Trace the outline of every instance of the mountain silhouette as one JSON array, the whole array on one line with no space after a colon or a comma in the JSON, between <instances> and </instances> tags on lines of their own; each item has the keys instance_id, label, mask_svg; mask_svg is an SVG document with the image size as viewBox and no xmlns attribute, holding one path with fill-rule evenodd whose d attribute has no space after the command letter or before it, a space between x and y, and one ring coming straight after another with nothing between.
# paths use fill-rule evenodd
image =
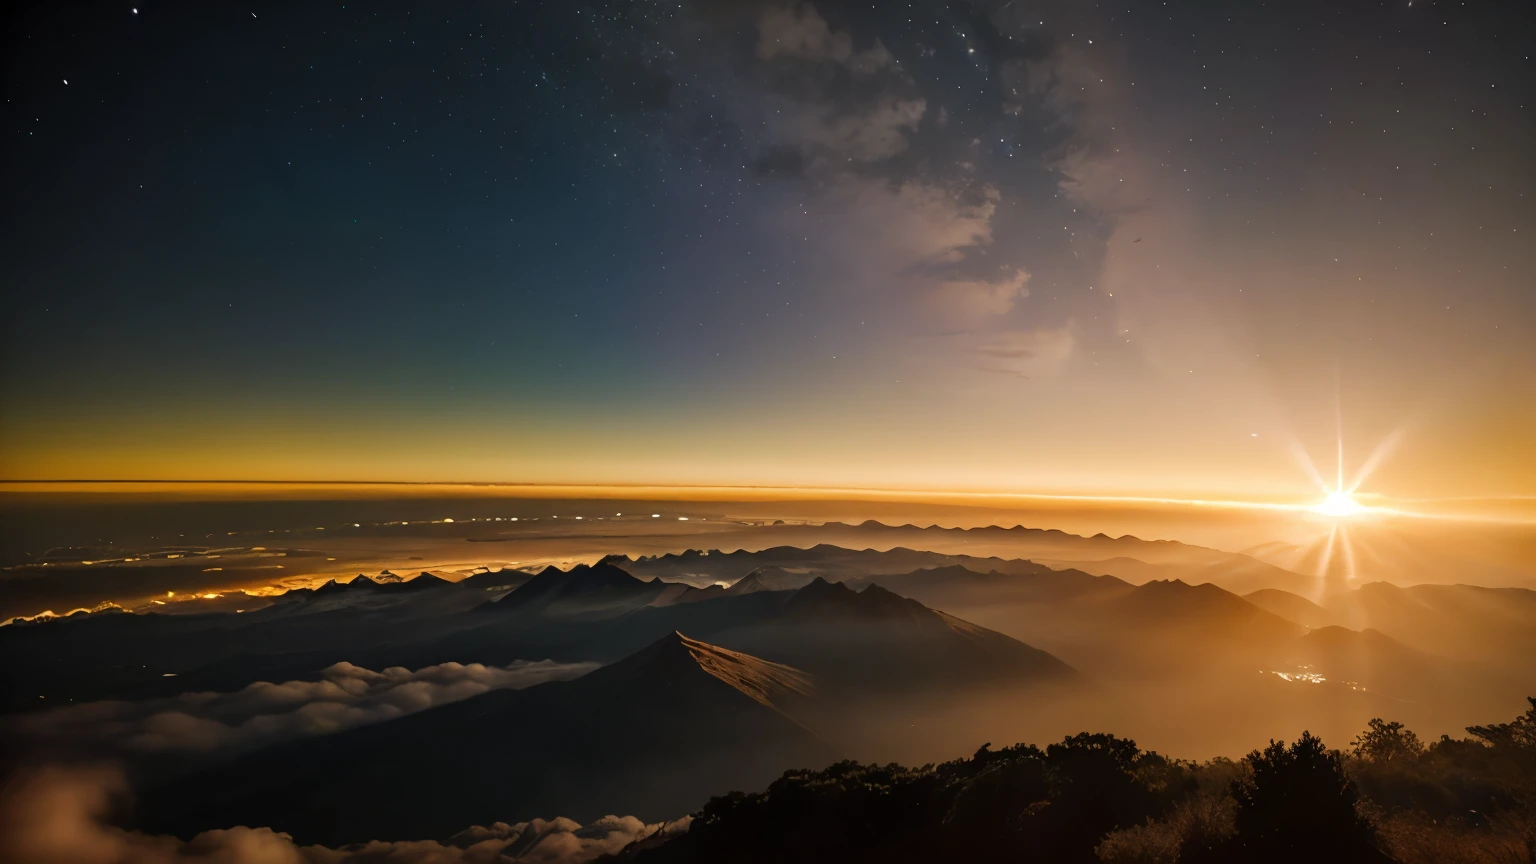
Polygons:
<instances>
[{"instance_id":1,"label":"mountain silhouette","mask_svg":"<svg viewBox=\"0 0 1536 864\"><path fill-rule=\"evenodd\" d=\"M814 577L808 574L790 571L773 565L765 565L755 568L726 589L726 593L733 596L765 591L797 590L808 584Z\"/></svg>"},{"instance_id":2,"label":"mountain silhouette","mask_svg":"<svg viewBox=\"0 0 1536 864\"><path fill-rule=\"evenodd\" d=\"M566 572L551 565L494 603L495 611L533 613L546 617L600 616L620 613L651 602L666 590L667 585L659 580L641 581L626 571L605 560L593 565L579 565Z\"/></svg>"},{"instance_id":3,"label":"mountain silhouette","mask_svg":"<svg viewBox=\"0 0 1536 864\"><path fill-rule=\"evenodd\" d=\"M1078 570L1053 570L1032 565L1030 569L1003 572L995 569L983 571L967 565L953 564L898 574L865 576L848 580L849 585L876 584L936 608L974 604L989 605L1001 603L1037 603L1072 601L1129 592L1134 586L1112 576L1094 576Z\"/></svg>"},{"instance_id":4,"label":"mountain silhouette","mask_svg":"<svg viewBox=\"0 0 1536 864\"><path fill-rule=\"evenodd\" d=\"M717 582L735 583L744 581L753 571L760 571L758 581L770 590L795 590L819 575L833 581L879 574L904 573L919 569L959 564L983 571L995 569L1005 572L1034 572L1047 569L1027 561L986 558L921 551L898 546L884 551L872 549L852 549L820 542L812 547L776 546L756 551L687 550L679 553L631 558L622 555L608 556L605 561L639 576L662 577L701 586Z\"/></svg>"},{"instance_id":5,"label":"mountain silhouette","mask_svg":"<svg viewBox=\"0 0 1536 864\"><path fill-rule=\"evenodd\" d=\"M1513 669L1530 670L1529 658L1536 654L1536 591L1520 588L1491 588L1475 586L1427 584L1403 587L1384 582L1373 582L1329 598L1325 605L1338 623L1355 630L1376 629L1414 648L1447 657L1487 662Z\"/></svg>"},{"instance_id":6,"label":"mountain silhouette","mask_svg":"<svg viewBox=\"0 0 1536 864\"><path fill-rule=\"evenodd\" d=\"M466 825L565 815L584 822L612 813L634 814L648 820L677 817L712 795L765 784L788 768L818 766L838 757L833 747L793 716L812 707L819 683L807 673L673 633L621 660L573 681L549 683L518 691L499 690L387 722L272 748L167 784L144 795L138 822L154 830L189 835L207 825L262 825L293 834L297 842L339 844L392 836L400 824L410 824L424 836L446 836Z\"/></svg>"},{"instance_id":7,"label":"mountain silhouette","mask_svg":"<svg viewBox=\"0 0 1536 864\"><path fill-rule=\"evenodd\" d=\"M1454 668L1453 664L1410 647L1376 630L1357 631L1338 626L1329 626L1314 630L1295 641L1283 655L1284 660L1293 668L1304 668L1329 680L1360 686L1372 691L1397 698L1416 699L1436 690L1440 683L1437 679Z\"/></svg>"},{"instance_id":8,"label":"mountain silhouette","mask_svg":"<svg viewBox=\"0 0 1536 864\"><path fill-rule=\"evenodd\" d=\"M486 570L472 574L459 581L459 585L489 592L513 590L533 578L533 574L517 569L506 568L495 570Z\"/></svg>"},{"instance_id":9,"label":"mountain silhouette","mask_svg":"<svg viewBox=\"0 0 1536 864\"><path fill-rule=\"evenodd\" d=\"M817 617L822 616L885 620L899 619L920 620L935 613L918 601L903 597L877 585L870 585L857 592L842 583L831 583L820 577L816 578L794 593L785 605L785 614L792 617Z\"/></svg>"},{"instance_id":10,"label":"mountain silhouette","mask_svg":"<svg viewBox=\"0 0 1536 864\"><path fill-rule=\"evenodd\" d=\"M1328 626L1334 623L1334 616L1328 610L1306 598L1280 589L1265 588L1242 595L1245 600L1276 615L1313 629Z\"/></svg>"},{"instance_id":11,"label":"mountain silhouette","mask_svg":"<svg viewBox=\"0 0 1536 864\"><path fill-rule=\"evenodd\" d=\"M1012 638L934 610L873 584L857 592L845 585L818 578L786 598L780 607L758 618L715 632L711 638L732 648L806 669L848 690L884 690L927 691L985 683L1076 683L1082 679L1076 671L1052 655Z\"/></svg>"}]
</instances>

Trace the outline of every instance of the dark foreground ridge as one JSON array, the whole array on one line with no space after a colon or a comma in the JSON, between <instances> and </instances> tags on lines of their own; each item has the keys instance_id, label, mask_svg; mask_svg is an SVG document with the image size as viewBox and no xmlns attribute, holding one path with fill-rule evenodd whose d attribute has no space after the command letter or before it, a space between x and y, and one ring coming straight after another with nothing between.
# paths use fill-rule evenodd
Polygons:
<instances>
[{"instance_id":1,"label":"dark foreground ridge","mask_svg":"<svg viewBox=\"0 0 1536 864\"><path fill-rule=\"evenodd\" d=\"M762 792L716 797L695 814L689 832L667 842L639 844L618 858L648 864L878 862L886 864L1008 861L1215 864L1293 864L1297 862L1510 862L1534 860L1536 834L1536 697L1527 712L1510 723L1471 727L1469 740L1442 739L1426 747L1401 724L1373 720L1344 753L1305 733L1294 743L1275 742L1237 762L1220 759L1202 764L1170 760L1112 735L1082 733L1046 747L1018 745L995 751L985 744L970 758L922 768L841 762L819 771L789 771Z\"/></svg>"}]
</instances>

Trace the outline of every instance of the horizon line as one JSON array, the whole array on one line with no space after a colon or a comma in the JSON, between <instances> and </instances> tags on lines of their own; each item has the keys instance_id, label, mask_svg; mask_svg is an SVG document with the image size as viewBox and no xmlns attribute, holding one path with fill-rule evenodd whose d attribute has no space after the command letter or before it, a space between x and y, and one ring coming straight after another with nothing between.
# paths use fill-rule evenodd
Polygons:
<instances>
[{"instance_id":1,"label":"horizon line","mask_svg":"<svg viewBox=\"0 0 1536 864\"><path fill-rule=\"evenodd\" d=\"M1250 499L1213 499L1197 495L1187 496L1111 493L890 488L849 486L819 486L792 484L679 483L657 482L525 481L306 479L219 479L75 478L20 479L0 479L0 486L93 484L104 485L247 485L270 486L452 486L502 488L651 489L704 490L727 490L872 494L883 495L928 495L946 497L1038 498L1049 500L1111 501L1205 505L1275 506ZM1378 493L1356 493L1368 497L1416 503L1488 501L1536 501L1536 495L1518 494L1500 494L1427 497L1416 496L1396 498ZM1302 498L1301 493L1279 493L1272 497Z\"/></svg>"}]
</instances>

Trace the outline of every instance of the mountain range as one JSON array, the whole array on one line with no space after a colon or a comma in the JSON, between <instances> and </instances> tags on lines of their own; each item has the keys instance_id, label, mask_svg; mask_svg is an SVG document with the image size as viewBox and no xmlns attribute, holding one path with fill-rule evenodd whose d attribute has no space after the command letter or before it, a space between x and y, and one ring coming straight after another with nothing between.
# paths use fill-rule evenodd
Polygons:
<instances>
[{"instance_id":1,"label":"mountain range","mask_svg":"<svg viewBox=\"0 0 1536 864\"><path fill-rule=\"evenodd\" d=\"M861 568L869 564L871 552L886 556L876 572L893 573L957 563L966 558L997 559L1001 563L981 568L1010 572L1021 563L1058 569L1073 568L1099 575L1112 574L1133 582L1177 578L1190 583L1212 582L1239 594L1270 586L1307 595L1329 589L1328 581L1284 568L1250 555L1168 540L1146 540L1130 535L1111 537L1103 533L1087 537L1053 529L991 526L968 528L885 524L871 520L856 525L830 521L817 526L777 526L763 529L765 536L794 544L769 546L758 551L695 551L615 561L638 575L657 575L682 580L733 581L761 563L793 568L813 565L830 578L842 567ZM864 561L838 560L860 555L863 549ZM826 554L829 546L845 554Z\"/></svg>"},{"instance_id":2,"label":"mountain range","mask_svg":"<svg viewBox=\"0 0 1536 864\"><path fill-rule=\"evenodd\" d=\"M313 681L325 669L343 661L367 669L421 669L447 663L479 663L494 668L529 660L615 665L675 631L732 652L796 669L819 682L816 700L794 717L834 744L869 758L918 738L933 745L912 759L946 758L978 731L978 717L995 716L999 735L1023 718L1048 734L1072 718L1138 706L1123 726L1160 746L1199 747L1215 719L1251 738L1252 727L1320 711L1344 724L1395 703L1424 730L1454 727L1463 714L1488 714L1536 684L1528 657L1536 648L1536 594L1519 589L1365 584L1313 599L1270 587L1241 596L1216 584L1159 579L1143 583L1015 559L944 554L899 548L880 551L821 546L731 553L699 552L635 559L611 558L567 570L487 571L455 583L429 574L401 581L360 578L282 594L262 609L189 615L114 613L0 628L0 689L7 712L104 699L145 699L199 691L230 693L257 682ZM1198 715L1178 715L1147 707L1153 693Z\"/></svg>"},{"instance_id":3,"label":"mountain range","mask_svg":"<svg viewBox=\"0 0 1536 864\"><path fill-rule=\"evenodd\" d=\"M805 672L696 640L675 631L617 662L572 681L543 684L521 691L495 691L389 722L274 747L152 789L142 799L137 823L148 830L189 836L211 825L263 825L292 834L299 843L347 844L395 834L406 824L423 836L446 836L464 825L523 820L554 811L585 821L613 813L633 813L649 821L684 814L711 795L763 785L789 768L822 765L837 759L838 750L796 718L813 711L819 682Z\"/></svg>"}]
</instances>

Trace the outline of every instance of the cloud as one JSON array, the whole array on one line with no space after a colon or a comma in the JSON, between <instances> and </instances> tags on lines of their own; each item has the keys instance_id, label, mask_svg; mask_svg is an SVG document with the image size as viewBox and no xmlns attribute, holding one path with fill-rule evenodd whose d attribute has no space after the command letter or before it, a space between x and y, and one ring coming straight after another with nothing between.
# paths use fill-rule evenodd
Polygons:
<instances>
[{"instance_id":1,"label":"cloud","mask_svg":"<svg viewBox=\"0 0 1536 864\"><path fill-rule=\"evenodd\" d=\"M997 189L969 182L969 178L899 170L887 162L908 151L928 105L898 60L877 40L860 49L849 33L833 29L810 3L769 4L756 14L755 75L739 84L757 97L734 100L739 126L765 130L759 151L751 161L757 174L794 179L803 190L782 218L796 227L813 227L819 243L847 267L846 280L884 290L930 286L938 271L963 259L969 250L991 242L991 220L998 203Z\"/></svg>"},{"instance_id":2,"label":"cloud","mask_svg":"<svg viewBox=\"0 0 1536 864\"><path fill-rule=\"evenodd\" d=\"M832 106L799 106L801 110L786 114L785 128L803 144L810 145L834 156L841 156L848 160L873 161L897 155L907 146L906 131L916 128L925 110L924 101L888 97L866 107L857 115L845 115Z\"/></svg>"},{"instance_id":3,"label":"cloud","mask_svg":"<svg viewBox=\"0 0 1536 864\"><path fill-rule=\"evenodd\" d=\"M861 47L850 33L833 28L811 3L769 4L756 14L755 71L762 99L740 101L742 115L739 126L765 129L765 139L751 164L759 175L794 179L804 190L782 218L821 246L838 281L856 293L875 292L900 302L906 326L920 333L989 330L1027 293L1028 272L1017 266L999 267L983 258L993 248L994 220L1003 199L997 185L978 179L972 141L958 152L949 146L957 136L936 133L949 117L936 115L922 131L929 105L912 76L878 38Z\"/></svg>"},{"instance_id":4,"label":"cloud","mask_svg":"<svg viewBox=\"0 0 1536 864\"><path fill-rule=\"evenodd\" d=\"M811 277L829 309L854 302L875 331L917 338L950 352L938 362L971 370L978 341L993 331L1019 326L1020 301L1028 296L1029 243L999 241L998 232L1016 232L1026 221L1023 196L1041 191L1047 173L1037 158L1012 160L1013 155L1030 155L1038 131L1015 136L1012 122L986 116L991 99L1001 106L1008 88L961 94L934 85L927 49L893 33L876 39L863 12L825 3L748 0L701 9L676 42L675 61L688 69L692 94L711 93L711 103L741 135L741 165L760 181L749 194L766 196L758 212L767 234L796 240L792 260ZM1006 7L984 3L950 11L978 53L966 56L988 79L1006 64L1011 85L1036 107L1058 91L1031 87L1031 65L1050 60L1056 44L1008 17ZM1064 98L1043 112L1054 123L1067 104ZM975 334L971 340L946 339L960 331Z\"/></svg>"},{"instance_id":5,"label":"cloud","mask_svg":"<svg viewBox=\"0 0 1536 864\"><path fill-rule=\"evenodd\" d=\"M1069 200L1079 203L1112 224L1116 231L1150 228L1169 218L1170 202L1178 200L1182 190L1166 179L1169 173L1153 156L1144 155L1140 144L1156 138L1148 134L1133 134L1131 128L1135 113L1126 103L1125 88L1117 83L1128 77L1108 55L1090 55L1077 48L1065 45L1045 58L1011 66L1011 76L1022 88L1035 95L1072 130L1046 160L1057 173L1059 191Z\"/></svg>"},{"instance_id":6,"label":"cloud","mask_svg":"<svg viewBox=\"0 0 1536 864\"><path fill-rule=\"evenodd\" d=\"M1053 373L1058 370L1076 349L1076 336L1070 323L1062 328L1006 331L994 334L976 348L979 359L978 366L987 371L1026 377L1037 377Z\"/></svg>"},{"instance_id":7,"label":"cloud","mask_svg":"<svg viewBox=\"0 0 1536 864\"><path fill-rule=\"evenodd\" d=\"M867 51L855 53L851 36L845 33L833 32L814 7L807 3L796 3L782 6L771 6L763 11L758 20L757 56L766 59L785 56L816 60L831 60L867 76L896 66L894 59L878 41Z\"/></svg>"},{"instance_id":8,"label":"cloud","mask_svg":"<svg viewBox=\"0 0 1536 864\"><path fill-rule=\"evenodd\" d=\"M565 818L469 828L447 841L373 841L340 849L296 845L289 836L264 828L239 827L203 832L189 841L119 829L105 821L127 792L122 774L114 768L63 768L50 765L13 777L0 791L0 860L45 864L365 864L584 864L606 854L615 854L636 841L659 841L687 832L691 817L666 823L645 823L633 817L607 816L585 826Z\"/></svg>"},{"instance_id":9,"label":"cloud","mask_svg":"<svg viewBox=\"0 0 1536 864\"><path fill-rule=\"evenodd\" d=\"M932 315L946 326L957 329L970 329L1011 311L1017 301L1028 296L1027 283L1030 277L1027 271L1018 268L1010 275L994 280L953 280L941 282L929 295Z\"/></svg>"},{"instance_id":10,"label":"cloud","mask_svg":"<svg viewBox=\"0 0 1536 864\"><path fill-rule=\"evenodd\" d=\"M170 698L133 701L100 701L24 715L8 723L8 731L37 744L95 745L105 750L129 753L232 753L287 740L326 734L388 720L499 689L521 689L548 681L573 679L597 667L595 663L562 664L551 661L519 661L505 667L448 663L412 671L397 666L375 672L343 661L324 669L319 681L257 682L231 693L186 693Z\"/></svg>"},{"instance_id":11,"label":"cloud","mask_svg":"<svg viewBox=\"0 0 1536 864\"><path fill-rule=\"evenodd\" d=\"M766 7L757 20L758 39L755 52L768 82L769 102L765 116L781 146L796 147L842 171L851 162L872 162L893 157L908 148L907 134L917 128L926 110L926 101L916 95L914 84L891 53L877 40L865 50L855 50L850 34L834 31L809 3Z\"/></svg>"},{"instance_id":12,"label":"cloud","mask_svg":"<svg viewBox=\"0 0 1536 864\"><path fill-rule=\"evenodd\" d=\"M1059 192L1107 225L1100 272L1094 283L1100 297L1113 298L1114 340L1132 345L1144 362L1168 377L1186 383L1198 369L1200 386L1208 388L1225 379L1234 398L1262 404L1263 389L1251 365L1253 333L1231 302L1235 287L1253 283L1258 268L1251 256L1233 256L1230 240L1218 239L1200 217L1191 192L1198 191L1189 170L1174 170L1165 155L1175 144L1166 124L1146 123L1132 105L1127 58L1114 52L1089 53L1080 46L1063 45L1047 56L1008 67L1009 80L1020 90L1038 97L1071 131L1046 161L1057 172Z\"/></svg>"},{"instance_id":13,"label":"cloud","mask_svg":"<svg viewBox=\"0 0 1536 864\"><path fill-rule=\"evenodd\" d=\"M827 186L821 191L819 212L809 216L821 241L843 252L858 250L857 255L845 255L846 260L862 262L868 280L886 284L912 282L930 286L933 272L962 259L968 251L991 241L991 221L998 199L995 189L985 188L971 193L926 182L892 183L881 179L849 176Z\"/></svg>"}]
</instances>

